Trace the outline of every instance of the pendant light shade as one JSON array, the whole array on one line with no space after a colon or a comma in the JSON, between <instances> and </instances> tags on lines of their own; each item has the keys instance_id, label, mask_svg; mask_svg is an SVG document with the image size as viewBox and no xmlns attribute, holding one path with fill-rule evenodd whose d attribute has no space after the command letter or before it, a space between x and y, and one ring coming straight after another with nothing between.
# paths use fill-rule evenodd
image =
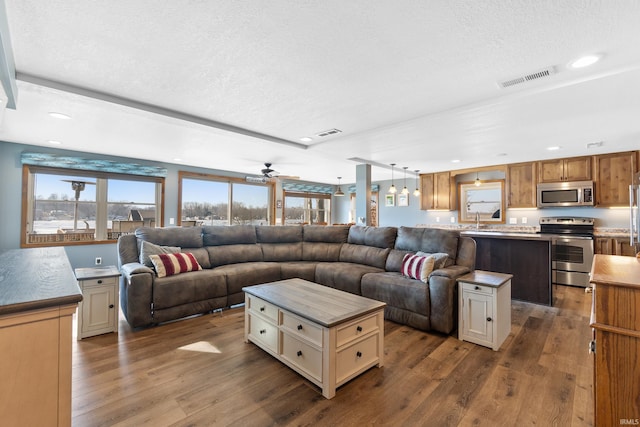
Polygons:
<instances>
[{"instance_id":1,"label":"pendant light shade","mask_svg":"<svg viewBox=\"0 0 640 427\"><path fill-rule=\"evenodd\" d=\"M394 166L396 165L395 163L391 163L392 179L392 184L387 193L394 194L398 191L397 190L394 184Z\"/></svg>"},{"instance_id":2,"label":"pendant light shade","mask_svg":"<svg viewBox=\"0 0 640 427\"><path fill-rule=\"evenodd\" d=\"M406 185L406 172L408 168L409 167L405 167L407 166L403 167L404 171L404 185L402 190L401 193L402 194L406 195L409 194L409 191Z\"/></svg>"},{"instance_id":3,"label":"pendant light shade","mask_svg":"<svg viewBox=\"0 0 640 427\"><path fill-rule=\"evenodd\" d=\"M415 170L415 189L413 193L413 194L415 197L419 197L421 194L418 184L418 182L419 170Z\"/></svg>"},{"instance_id":4,"label":"pendant light shade","mask_svg":"<svg viewBox=\"0 0 640 427\"><path fill-rule=\"evenodd\" d=\"M476 178L476 179L474 183L475 186L479 186L481 185L481 181L479 179L478 172Z\"/></svg>"},{"instance_id":5,"label":"pendant light shade","mask_svg":"<svg viewBox=\"0 0 640 427\"><path fill-rule=\"evenodd\" d=\"M341 197L345 195L341 188L341 177L337 177L338 179L338 186L336 192L334 193L334 197L335 196Z\"/></svg>"}]
</instances>

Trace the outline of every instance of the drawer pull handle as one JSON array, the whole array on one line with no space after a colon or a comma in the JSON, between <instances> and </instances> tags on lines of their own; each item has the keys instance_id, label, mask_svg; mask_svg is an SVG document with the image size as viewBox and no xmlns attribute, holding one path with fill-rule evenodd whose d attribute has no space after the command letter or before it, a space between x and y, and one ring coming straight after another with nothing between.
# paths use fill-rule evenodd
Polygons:
<instances>
[{"instance_id":1,"label":"drawer pull handle","mask_svg":"<svg viewBox=\"0 0 640 427\"><path fill-rule=\"evenodd\" d=\"M475 290L480 290L481 288L479 286L475 286Z\"/></svg>"},{"instance_id":2,"label":"drawer pull handle","mask_svg":"<svg viewBox=\"0 0 640 427\"><path fill-rule=\"evenodd\" d=\"M357 357L360 358L362 357L362 354L359 350L356 354Z\"/></svg>"},{"instance_id":3,"label":"drawer pull handle","mask_svg":"<svg viewBox=\"0 0 640 427\"><path fill-rule=\"evenodd\" d=\"M114 308L114 304L110 304L109 307L110 309Z\"/></svg>"},{"instance_id":4,"label":"drawer pull handle","mask_svg":"<svg viewBox=\"0 0 640 427\"><path fill-rule=\"evenodd\" d=\"M489 322L493 321L492 320L492 318L491 317L487 317L486 321L487 320Z\"/></svg>"},{"instance_id":5,"label":"drawer pull handle","mask_svg":"<svg viewBox=\"0 0 640 427\"><path fill-rule=\"evenodd\" d=\"M303 327L300 323L297 327L297 330L302 330L303 328Z\"/></svg>"},{"instance_id":6,"label":"drawer pull handle","mask_svg":"<svg viewBox=\"0 0 640 427\"><path fill-rule=\"evenodd\" d=\"M266 334L266 329L263 329L258 332L261 334Z\"/></svg>"},{"instance_id":7,"label":"drawer pull handle","mask_svg":"<svg viewBox=\"0 0 640 427\"><path fill-rule=\"evenodd\" d=\"M301 357L302 355L302 351L298 350L296 354L297 354L298 357Z\"/></svg>"},{"instance_id":8,"label":"drawer pull handle","mask_svg":"<svg viewBox=\"0 0 640 427\"><path fill-rule=\"evenodd\" d=\"M356 330L358 331L356 332L362 332L362 330L363 330L361 326L357 326Z\"/></svg>"},{"instance_id":9,"label":"drawer pull handle","mask_svg":"<svg viewBox=\"0 0 640 427\"><path fill-rule=\"evenodd\" d=\"M97 282L98 284L102 284L102 280L98 280Z\"/></svg>"},{"instance_id":10,"label":"drawer pull handle","mask_svg":"<svg viewBox=\"0 0 640 427\"><path fill-rule=\"evenodd\" d=\"M261 308L260 306L260 311L263 312L265 311L265 307L263 305Z\"/></svg>"}]
</instances>

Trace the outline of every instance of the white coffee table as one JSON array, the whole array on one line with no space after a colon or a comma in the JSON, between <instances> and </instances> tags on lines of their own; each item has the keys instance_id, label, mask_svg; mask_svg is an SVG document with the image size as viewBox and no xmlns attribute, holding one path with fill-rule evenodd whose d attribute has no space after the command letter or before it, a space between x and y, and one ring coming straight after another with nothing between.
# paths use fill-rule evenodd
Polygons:
<instances>
[{"instance_id":1,"label":"white coffee table","mask_svg":"<svg viewBox=\"0 0 640 427\"><path fill-rule=\"evenodd\" d=\"M383 367L384 347L384 303L300 279L290 279L281 281L243 288L245 295L245 342L251 341L322 389L323 396L329 399L335 396L336 388L342 385L374 366Z\"/></svg>"}]
</instances>

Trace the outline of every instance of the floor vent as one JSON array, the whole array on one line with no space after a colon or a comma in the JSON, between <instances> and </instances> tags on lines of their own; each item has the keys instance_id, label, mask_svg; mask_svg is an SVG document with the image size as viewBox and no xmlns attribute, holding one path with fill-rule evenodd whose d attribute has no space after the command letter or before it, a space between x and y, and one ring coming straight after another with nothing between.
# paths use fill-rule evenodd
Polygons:
<instances>
[{"instance_id":1,"label":"floor vent","mask_svg":"<svg viewBox=\"0 0 640 427\"><path fill-rule=\"evenodd\" d=\"M325 137L331 135L337 134L342 132L341 130L337 129L334 129L336 128L321 132L316 135L318 137Z\"/></svg>"},{"instance_id":2,"label":"floor vent","mask_svg":"<svg viewBox=\"0 0 640 427\"><path fill-rule=\"evenodd\" d=\"M557 72L555 67L552 66L526 75L513 78L499 82L498 81L498 85L502 88L506 88L525 83L529 81L536 80L549 77Z\"/></svg>"}]
</instances>

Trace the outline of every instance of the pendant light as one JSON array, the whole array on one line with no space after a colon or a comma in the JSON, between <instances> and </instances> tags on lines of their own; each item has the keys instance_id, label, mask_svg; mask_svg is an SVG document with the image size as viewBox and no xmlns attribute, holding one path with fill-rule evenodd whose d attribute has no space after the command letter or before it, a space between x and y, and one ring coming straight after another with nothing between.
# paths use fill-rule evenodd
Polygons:
<instances>
[{"instance_id":1,"label":"pendant light","mask_svg":"<svg viewBox=\"0 0 640 427\"><path fill-rule=\"evenodd\" d=\"M338 186L336 192L334 193L334 197L335 196L341 197L345 195L341 188L341 177L337 177L338 179Z\"/></svg>"},{"instance_id":2,"label":"pendant light","mask_svg":"<svg viewBox=\"0 0 640 427\"><path fill-rule=\"evenodd\" d=\"M387 193L394 194L398 191L397 190L394 184L394 166L396 165L395 163L391 163L392 179L392 184Z\"/></svg>"},{"instance_id":3,"label":"pendant light","mask_svg":"<svg viewBox=\"0 0 640 427\"><path fill-rule=\"evenodd\" d=\"M480 186L481 185L481 181L479 179L478 172L476 178L474 185L476 186Z\"/></svg>"},{"instance_id":4,"label":"pendant light","mask_svg":"<svg viewBox=\"0 0 640 427\"><path fill-rule=\"evenodd\" d=\"M409 167L405 167L407 166L403 167L404 171L404 185L402 190L401 193L402 194L406 195L409 194L409 191L406 185L406 172L408 168Z\"/></svg>"},{"instance_id":5,"label":"pendant light","mask_svg":"<svg viewBox=\"0 0 640 427\"><path fill-rule=\"evenodd\" d=\"M415 170L415 187L416 187L413 193L413 194L415 197L419 197L421 194L418 184L418 182L419 170Z\"/></svg>"}]
</instances>

